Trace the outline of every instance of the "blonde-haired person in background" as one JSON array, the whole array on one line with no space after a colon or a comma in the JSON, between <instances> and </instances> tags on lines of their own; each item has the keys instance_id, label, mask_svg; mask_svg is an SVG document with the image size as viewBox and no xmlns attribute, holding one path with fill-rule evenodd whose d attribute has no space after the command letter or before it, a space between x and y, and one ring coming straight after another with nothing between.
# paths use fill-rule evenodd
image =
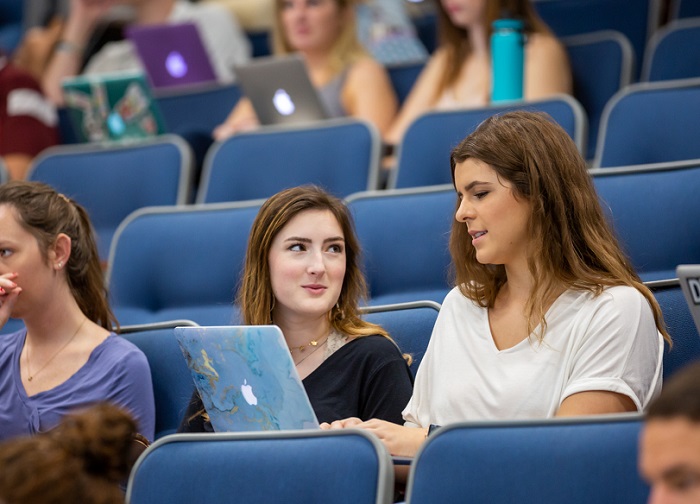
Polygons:
<instances>
[{"instance_id":1,"label":"blonde-haired person in background","mask_svg":"<svg viewBox=\"0 0 700 504\"><path fill-rule=\"evenodd\" d=\"M360 319L358 303L366 294L365 280L360 268L360 249L349 212L343 202L314 186L304 186L285 190L269 198L262 206L253 224L249 239L242 282L236 301L242 312L242 323L249 325L278 325L281 329L319 422L327 422L351 416L367 419L377 417L390 422L401 422L401 413L412 393L412 376L406 360L384 329ZM201 399L195 394L180 431L211 431L211 426L204 417Z\"/></svg>"},{"instance_id":2,"label":"blonde-haired person in background","mask_svg":"<svg viewBox=\"0 0 700 504\"><path fill-rule=\"evenodd\" d=\"M311 82L317 90L330 117L352 117L366 120L375 125L382 135L386 132L397 110L397 100L388 75L384 68L367 53L357 38L354 0L275 0L275 21L273 34L274 54L280 56L297 53L303 56ZM222 140L238 132L256 128L260 124L249 99L243 98L238 102L225 122L214 130L213 135L216 140Z\"/></svg>"}]
</instances>

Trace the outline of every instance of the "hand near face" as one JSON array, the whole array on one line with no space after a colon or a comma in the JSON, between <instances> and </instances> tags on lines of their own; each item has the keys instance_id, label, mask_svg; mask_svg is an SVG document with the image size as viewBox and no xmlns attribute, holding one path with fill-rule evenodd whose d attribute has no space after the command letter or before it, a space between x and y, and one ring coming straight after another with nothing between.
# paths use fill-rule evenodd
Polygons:
<instances>
[{"instance_id":1,"label":"hand near face","mask_svg":"<svg viewBox=\"0 0 700 504\"><path fill-rule=\"evenodd\" d=\"M411 457L415 455L426 437L427 429L408 427L377 419L372 419L363 422L358 418L354 417L336 421L330 424L324 423L321 427L325 429L359 428L367 430L377 436L384 444L392 456L398 456Z\"/></svg>"},{"instance_id":2,"label":"hand near face","mask_svg":"<svg viewBox=\"0 0 700 504\"><path fill-rule=\"evenodd\" d=\"M19 276L15 273L9 273L0 275L0 328L4 327L10 317L16 301L22 290L14 281Z\"/></svg>"}]
</instances>

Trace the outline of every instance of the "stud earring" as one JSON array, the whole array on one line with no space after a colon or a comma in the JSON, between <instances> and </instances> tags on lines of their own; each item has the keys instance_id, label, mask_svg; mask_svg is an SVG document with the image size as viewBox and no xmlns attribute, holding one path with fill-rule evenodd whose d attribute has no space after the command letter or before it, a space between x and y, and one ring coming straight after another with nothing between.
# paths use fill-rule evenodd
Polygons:
<instances>
[{"instance_id":1,"label":"stud earring","mask_svg":"<svg viewBox=\"0 0 700 504\"><path fill-rule=\"evenodd\" d=\"M59 262L58 265L59 268L62 268L63 266L63 262Z\"/></svg>"}]
</instances>

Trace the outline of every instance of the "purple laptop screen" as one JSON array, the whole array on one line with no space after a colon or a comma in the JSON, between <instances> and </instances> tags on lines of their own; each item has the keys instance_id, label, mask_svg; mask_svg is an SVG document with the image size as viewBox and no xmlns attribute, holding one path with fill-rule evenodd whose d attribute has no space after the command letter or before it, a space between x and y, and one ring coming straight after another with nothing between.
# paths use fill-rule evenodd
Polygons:
<instances>
[{"instance_id":1,"label":"purple laptop screen","mask_svg":"<svg viewBox=\"0 0 700 504\"><path fill-rule=\"evenodd\" d=\"M127 28L127 36L135 46L153 88L160 88L207 83L216 81L216 76L197 28L192 22L182 24L175 24L144 26L134 26Z\"/></svg>"}]
</instances>

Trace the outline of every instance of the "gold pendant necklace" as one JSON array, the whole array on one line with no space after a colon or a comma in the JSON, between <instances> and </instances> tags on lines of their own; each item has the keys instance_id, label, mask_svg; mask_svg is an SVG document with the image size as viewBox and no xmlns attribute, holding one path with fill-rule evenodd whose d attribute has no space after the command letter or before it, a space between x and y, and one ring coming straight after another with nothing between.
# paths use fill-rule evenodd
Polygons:
<instances>
[{"instance_id":1,"label":"gold pendant necklace","mask_svg":"<svg viewBox=\"0 0 700 504\"><path fill-rule=\"evenodd\" d=\"M308 342L308 343L297 346L290 346L288 347L290 351L298 351L303 352L305 351L307 347L317 347L319 344L318 340L312 340Z\"/></svg>"},{"instance_id":2,"label":"gold pendant necklace","mask_svg":"<svg viewBox=\"0 0 700 504\"><path fill-rule=\"evenodd\" d=\"M309 354L304 356L302 359L295 363L295 367L298 366L304 361L312 355L320 348L326 343L328 338L326 337L324 341L319 344L320 343L316 342L315 341L314 348ZM305 346L309 346L307 345L302 345Z\"/></svg>"},{"instance_id":3,"label":"gold pendant necklace","mask_svg":"<svg viewBox=\"0 0 700 504\"><path fill-rule=\"evenodd\" d=\"M85 316L84 318L76 330L71 337L65 344L61 346L57 352L53 354L53 355L36 373L32 373L30 368L30 364L29 347L26 347L26 359L27 371L28 375L27 379L31 382L33 378L46 368L53 360L62 351L71 343L78 333L87 319Z\"/></svg>"}]
</instances>

